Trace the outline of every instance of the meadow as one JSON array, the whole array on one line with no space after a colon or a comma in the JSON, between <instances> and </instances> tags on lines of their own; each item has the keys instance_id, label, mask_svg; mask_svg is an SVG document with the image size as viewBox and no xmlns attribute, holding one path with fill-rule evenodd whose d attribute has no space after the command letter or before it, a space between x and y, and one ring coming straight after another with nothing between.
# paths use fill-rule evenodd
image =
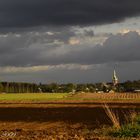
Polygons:
<instances>
[{"instance_id":1,"label":"meadow","mask_svg":"<svg viewBox=\"0 0 140 140\"><path fill-rule=\"evenodd\" d=\"M10 101L17 102L22 102L26 101L31 102L47 102L51 101L58 102L92 102L115 102L119 101L132 102L140 102L140 94L138 93L74 93L76 94L68 93L24 93L20 94L16 93L6 93L4 94L0 94L0 102L6 102Z\"/></svg>"},{"instance_id":2,"label":"meadow","mask_svg":"<svg viewBox=\"0 0 140 140\"><path fill-rule=\"evenodd\" d=\"M59 100L67 96L67 94L65 93L56 93L58 94L50 93L25 93L21 94L13 93L8 94L4 93L6 94L0 94L0 101L44 101L55 100Z\"/></svg>"}]
</instances>

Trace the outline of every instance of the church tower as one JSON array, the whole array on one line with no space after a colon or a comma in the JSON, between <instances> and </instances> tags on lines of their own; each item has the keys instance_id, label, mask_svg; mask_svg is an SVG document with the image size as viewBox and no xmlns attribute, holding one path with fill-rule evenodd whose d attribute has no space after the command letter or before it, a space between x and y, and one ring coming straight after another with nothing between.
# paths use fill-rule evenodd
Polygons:
<instances>
[{"instance_id":1,"label":"church tower","mask_svg":"<svg viewBox=\"0 0 140 140\"><path fill-rule=\"evenodd\" d=\"M114 69L112 80L114 86L116 86L117 85L119 81L118 82L118 78L116 74L116 71Z\"/></svg>"}]
</instances>

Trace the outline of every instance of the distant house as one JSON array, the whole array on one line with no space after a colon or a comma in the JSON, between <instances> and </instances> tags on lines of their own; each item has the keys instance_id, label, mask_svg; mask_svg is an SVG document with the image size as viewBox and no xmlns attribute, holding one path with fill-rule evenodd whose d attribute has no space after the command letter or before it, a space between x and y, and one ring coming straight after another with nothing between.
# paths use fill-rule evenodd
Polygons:
<instances>
[{"instance_id":1,"label":"distant house","mask_svg":"<svg viewBox=\"0 0 140 140\"><path fill-rule=\"evenodd\" d=\"M133 91L136 93L140 93L140 89L137 89Z\"/></svg>"}]
</instances>

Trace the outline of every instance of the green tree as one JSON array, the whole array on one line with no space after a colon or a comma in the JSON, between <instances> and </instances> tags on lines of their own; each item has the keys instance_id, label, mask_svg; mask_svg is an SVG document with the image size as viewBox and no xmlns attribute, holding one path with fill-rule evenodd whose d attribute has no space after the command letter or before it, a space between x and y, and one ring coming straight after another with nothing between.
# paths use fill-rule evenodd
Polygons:
<instances>
[{"instance_id":1,"label":"green tree","mask_svg":"<svg viewBox=\"0 0 140 140\"><path fill-rule=\"evenodd\" d=\"M3 86L0 82L0 92L3 92Z\"/></svg>"}]
</instances>

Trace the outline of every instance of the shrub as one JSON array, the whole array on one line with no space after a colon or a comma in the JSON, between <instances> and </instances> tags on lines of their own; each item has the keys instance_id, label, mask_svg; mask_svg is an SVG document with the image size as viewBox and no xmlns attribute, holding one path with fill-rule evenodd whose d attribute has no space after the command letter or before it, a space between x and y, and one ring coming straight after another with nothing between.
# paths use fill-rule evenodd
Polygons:
<instances>
[{"instance_id":1,"label":"shrub","mask_svg":"<svg viewBox=\"0 0 140 140\"><path fill-rule=\"evenodd\" d=\"M138 124L139 126L140 124L140 115L139 115L134 118L134 122Z\"/></svg>"},{"instance_id":2,"label":"shrub","mask_svg":"<svg viewBox=\"0 0 140 140\"><path fill-rule=\"evenodd\" d=\"M116 129L117 128L112 128L108 133L108 135L115 137L123 138L126 137L140 137L140 115L137 115L139 116L135 116L137 117L135 118L133 123L126 124L122 126L120 127L122 128Z\"/></svg>"},{"instance_id":3,"label":"shrub","mask_svg":"<svg viewBox=\"0 0 140 140\"><path fill-rule=\"evenodd\" d=\"M111 136L123 138L121 137L139 137L140 135L140 126L138 125L133 125L129 124L129 125L124 126L117 130L116 129L110 132L109 135Z\"/></svg>"}]
</instances>

